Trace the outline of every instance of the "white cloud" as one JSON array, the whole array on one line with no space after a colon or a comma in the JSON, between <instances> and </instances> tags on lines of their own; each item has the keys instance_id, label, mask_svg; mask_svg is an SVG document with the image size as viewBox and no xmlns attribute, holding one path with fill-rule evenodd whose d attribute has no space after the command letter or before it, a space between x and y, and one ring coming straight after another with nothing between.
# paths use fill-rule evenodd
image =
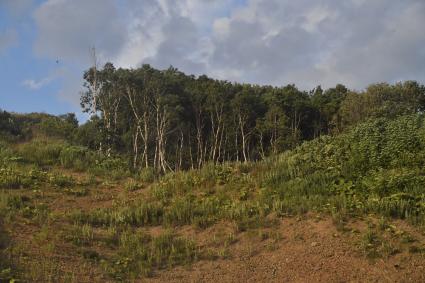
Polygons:
<instances>
[{"instance_id":1,"label":"white cloud","mask_svg":"<svg viewBox=\"0 0 425 283\"><path fill-rule=\"evenodd\" d=\"M353 0L349 1L329 0L316 1L306 0L248 0L243 6L240 0L121 0L48 0L36 10L34 16L38 32L34 48L38 55L54 59L59 58L80 66L80 71L70 78L61 95L75 101L76 87L69 87L74 83L81 87L82 70L89 67L89 48L95 45L103 62L110 60L117 66L135 67L143 63L149 63L158 68L165 68L172 65L188 73L206 74L225 79L256 83L280 85L294 83L305 89L310 89L319 84L327 88L341 82L352 88L361 88L373 82L384 81L392 82L403 79L415 79L424 83L425 73L425 34L423 30L425 23L425 2L421 0L398 1L394 0ZM34 87L42 85L42 81L27 82Z\"/></svg>"},{"instance_id":2,"label":"white cloud","mask_svg":"<svg viewBox=\"0 0 425 283\"><path fill-rule=\"evenodd\" d=\"M50 78L46 78L37 81L33 79L28 79L23 81L23 85L28 87L29 89L33 90L37 90L51 82L53 80Z\"/></svg>"},{"instance_id":3,"label":"white cloud","mask_svg":"<svg viewBox=\"0 0 425 283\"><path fill-rule=\"evenodd\" d=\"M118 53L126 39L126 27L124 24L124 17L120 17L118 13L118 3L112 0L49 0L40 5L35 12L34 17L37 29L37 36L34 47L37 54L45 57L54 58L87 64L90 58L90 49L94 46L98 47L100 57L108 59Z\"/></svg>"},{"instance_id":4,"label":"white cloud","mask_svg":"<svg viewBox=\"0 0 425 283\"><path fill-rule=\"evenodd\" d=\"M209 72L232 79L258 83L266 83L278 85L289 83L295 83L303 88L309 89L319 84L329 87L341 82L353 88L361 88L373 82L386 81L392 82L402 79L414 79L424 82L425 72L425 54L423 47L425 43L425 34L422 29L425 25L425 2L414 0L400 2L395 0L350 1L340 1L326 0L315 2L304 0L297 1L281 0L250 0L246 6L237 10L228 17L216 21L213 38L215 51L211 59L211 68Z\"/></svg>"},{"instance_id":5,"label":"white cloud","mask_svg":"<svg viewBox=\"0 0 425 283\"><path fill-rule=\"evenodd\" d=\"M55 69L52 73L47 76L43 78L38 80L34 79L27 79L22 82L22 86L23 85L27 87L31 90L38 90L54 81L55 80L62 77L62 78L66 76L68 71L64 68L58 68L60 69Z\"/></svg>"}]
</instances>

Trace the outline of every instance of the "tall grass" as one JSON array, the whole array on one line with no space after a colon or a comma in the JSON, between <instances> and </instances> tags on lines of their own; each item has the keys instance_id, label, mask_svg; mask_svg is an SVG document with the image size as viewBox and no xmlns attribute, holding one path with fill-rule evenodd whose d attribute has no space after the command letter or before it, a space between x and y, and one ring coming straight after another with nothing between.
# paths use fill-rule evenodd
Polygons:
<instances>
[{"instance_id":1,"label":"tall grass","mask_svg":"<svg viewBox=\"0 0 425 283\"><path fill-rule=\"evenodd\" d=\"M189 240L176 236L172 231L167 231L158 236L154 237L144 233L127 230L120 235L118 243L117 252L115 256L104 264L105 270L114 278L120 280L138 278L140 275L145 276L151 276L155 269L159 269L172 266L188 264L197 259L197 249L195 243Z\"/></svg>"}]
</instances>

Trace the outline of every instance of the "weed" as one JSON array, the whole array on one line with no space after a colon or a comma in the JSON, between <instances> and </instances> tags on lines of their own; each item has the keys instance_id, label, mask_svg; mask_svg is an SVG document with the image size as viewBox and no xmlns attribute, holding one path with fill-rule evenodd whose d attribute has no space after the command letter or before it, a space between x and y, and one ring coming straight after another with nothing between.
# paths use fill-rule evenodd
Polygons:
<instances>
[{"instance_id":1,"label":"weed","mask_svg":"<svg viewBox=\"0 0 425 283\"><path fill-rule=\"evenodd\" d=\"M153 168L149 167L147 168L145 168L141 169L137 177L142 182L146 183L150 183L154 182L156 175L155 177L155 172Z\"/></svg>"},{"instance_id":2,"label":"weed","mask_svg":"<svg viewBox=\"0 0 425 283\"><path fill-rule=\"evenodd\" d=\"M89 225L85 224L81 226L77 225L74 225L71 231L65 235L65 239L73 243L74 245L81 246L91 245L93 241L94 237L94 233L92 227Z\"/></svg>"},{"instance_id":3,"label":"weed","mask_svg":"<svg viewBox=\"0 0 425 283\"><path fill-rule=\"evenodd\" d=\"M83 187L79 187L81 188L65 188L64 191L66 194L78 197L80 197L88 195L88 189Z\"/></svg>"},{"instance_id":4,"label":"weed","mask_svg":"<svg viewBox=\"0 0 425 283\"><path fill-rule=\"evenodd\" d=\"M195 244L191 241L176 236L171 232L166 232L156 237L152 237L144 233L131 231L124 231L120 237L117 255L107 261L104 267L109 274L116 279L122 280L126 278L137 278L140 276L151 276L154 270L173 266L191 263L197 258L197 250Z\"/></svg>"},{"instance_id":5,"label":"weed","mask_svg":"<svg viewBox=\"0 0 425 283\"><path fill-rule=\"evenodd\" d=\"M62 188L74 186L76 182L75 181L73 177L62 174L56 173L52 174L51 173L48 179L48 180L51 185L58 188Z\"/></svg>"},{"instance_id":6,"label":"weed","mask_svg":"<svg viewBox=\"0 0 425 283\"><path fill-rule=\"evenodd\" d=\"M130 180L129 181L125 183L124 188L125 190L129 192L138 190L143 188L143 185L138 183L138 182L132 179Z\"/></svg>"},{"instance_id":7,"label":"weed","mask_svg":"<svg viewBox=\"0 0 425 283\"><path fill-rule=\"evenodd\" d=\"M82 257L87 260L95 262L98 262L101 258L100 254L96 251L91 249L82 249L81 252Z\"/></svg>"}]
</instances>

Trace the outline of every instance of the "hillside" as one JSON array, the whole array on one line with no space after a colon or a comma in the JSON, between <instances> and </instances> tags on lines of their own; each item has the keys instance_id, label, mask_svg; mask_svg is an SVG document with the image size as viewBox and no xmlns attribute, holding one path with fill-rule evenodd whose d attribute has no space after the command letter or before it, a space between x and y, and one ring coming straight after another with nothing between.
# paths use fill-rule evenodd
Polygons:
<instances>
[{"instance_id":1,"label":"hillside","mask_svg":"<svg viewBox=\"0 0 425 283\"><path fill-rule=\"evenodd\" d=\"M0 283L161 282L232 283L425 282L425 17L425 0L347 0L296 1L279 0L0 0Z\"/></svg>"},{"instance_id":2,"label":"hillside","mask_svg":"<svg viewBox=\"0 0 425 283\"><path fill-rule=\"evenodd\" d=\"M279 155L273 155L261 161L208 163L197 169L160 174L149 168L133 171L129 169L128 160L119 155L108 157L99 152L64 140L62 134L48 135L38 126L38 133L18 142L9 138L0 144L0 198L1 236L0 279L4 281L13 279L35 282L92 282L125 281L180 282L220 280L224 282L287 281L305 282L314 280L330 282L347 281L405 281L420 282L425 280L425 116L420 113L389 118L375 118L357 125L338 135L317 137Z\"/></svg>"}]
</instances>

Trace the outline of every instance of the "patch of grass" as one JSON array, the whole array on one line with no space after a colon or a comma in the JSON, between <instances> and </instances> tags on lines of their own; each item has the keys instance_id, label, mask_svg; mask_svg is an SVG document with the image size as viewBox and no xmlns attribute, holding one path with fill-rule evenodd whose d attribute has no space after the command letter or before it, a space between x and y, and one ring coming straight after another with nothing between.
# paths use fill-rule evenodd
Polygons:
<instances>
[{"instance_id":1,"label":"patch of grass","mask_svg":"<svg viewBox=\"0 0 425 283\"><path fill-rule=\"evenodd\" d=\"M370 226L360 239L359 246L360 249L365 256L371 259L382 257L386 257L387 258L391 256L400 252L400 250L393 241L389 239L384 237L384 234L380 233L380 228L376 229Z\"/></svg>"},{"instance_id":2,"label":"patch of grass","mask_svg":"<svg viewBox=\"0 0 425 283\"><path fill-rule=\"evenodd\" d=\"M69 176L62 174L58 173L54 173L49 175L48 180L49 184L57 188L64 188L74 186L76 183L75 179L71 176Z\"/></svg>"},{"instance_id":3,"label":"patch of grass","mask_svg":"<svg viewBox=\"0 0 425 283\"><path fill-rule=\"evenodd\" d=\"M3 226L3 223L1 223L1 217L0 220L0 282L14 282L11 280L16 280L16 271L12 262L13 257L9 251L8 248L10 244L11 240L5 230Z\"/></svg>"},{"instance_id":4,"label":"patch of grass","mask_svg":"<svg viewBox=\"0 0 425 283\"><path fill-rule=\"evenodd\" d=\"M124 186L124 189L129 192L134 191L136 191L143 188L143 185L139 183L133 179L130 179L132 180L127 181Z\"/></svg>"},{"instance_id":5,"label":"patch of grass","mask_svg":"<svg viewBox=\"0 0 425 283\"><path fill-rule=\"evenodd\" d=\"M71 230L65 234L65 238L66 240L71 242L75 245L80 246L84 246L91 245L94 239L94 234L93 230L91 226L87 224L83 224L85 225L74 225Z\"/></svg>"},{"instance_id":6,"label":"patch of grass","mask_svg":"<svg viewBox=\"0 0 425 283\"><path fill-rule=\"evenodd\" d=\"M31 220L36 224L42 225L48 220L49 216L49 208L46 204L42 203L32 203L31 199L24 195L18 195L9 193L4 191L0 191L0 219L5 222L11 222L16 219L17 215Z\"/></svg>"},{"instance_id":7,"label":"patch of grass","mask_svg":"<svg viewBox=\"0 0 425 283\"><path fill-rule=\"evenodd\" d=\"M53 165L58 163L61 152L65 146L64 142L56 141L44 140L38 139L40 140L34 140L28 143L23 144L18 148L18 152L23 158L27 162L32 164L36 164L40 166L47 165Z\"/></svg>"},{"instance_id":8,"label":"patch of grass","mask_svg":"<svg viewBox=\"0 0 425 283\"><path fill-rule=\"evenodd\" d=\"M77 187L75 188L65 188L64 191L66 194L78 197L80 197L88 195L88 189L84 187Z\"/></svg>"},{"instance_id":9,"label":"patch of grass","mask_svg":"<svg viewBox=\"0 0 425 283\"><path fill-rule=\"evenodd\" d=\"M100 255L97 251L90 249L82 249L81 252L82 257L87 260L98 263L101 259L101 257Z\"/></svg>"},{"instance_id":10,"label":"patch of grass","mask_svg":"<svg viewBox=\"0 0 425 283\"><path fill-rule=\"evenodd\" d=\"M154 169L150 167L146 168L142 168L138 174L137 177L139 181L146 183L152 183L154 182L156 177Z\"/></svg>"},{"instance_id":11,"label":"patch of grass","mask_svg":"<svg viewBox=\"0 0 425 283\"><path fill-rule=\"evenodd\" d=\"M416 239L411 235L407 233L404 233L404 231L401 235L401 243L405 244L409 244L413 243L417 241L417 239Z\"/></svg>"},{"instance_id":12,"label":"patch of grass","mask_svg":"<svg viewBox=\"0 0 425 283\"><path fill-rule=\"evenodd\" d=\"M136 226L157 225L161 224L164 212L162 207L156 203L139 202L128 206L121 206L109 209L99 209L93 210L87 213L80 211L75 211L69 214L70 220L77 224L89 224L97 226L106 226L127 225Z\"/></svg>"},{"instance_id":13,"label":"patch of grass","mask_svg":"<svg viewBox=\"0 0 425 283\"><path fill-rule=\"evenodd\" d=\"M379 247L382 244L381 240L376 232L370 229L368 229L364 234L361 239L359 245L360 249L364 255L370 258L375 258L380 256L378 251Z\"/></svg>"},{"instance_id":14,"label":"patch of grass","mask_svg":"<svg viewBox=\"0 0 425 283\"><path fill-rule=\"evenodd\" d=\"M332 213L332 221L336 228L338 232L347 232L349 229L346 228L347 220L348 220L348 216L342 212L341 211L337 211L337 212Z\"/></svg>"},{"instance_id":15,"label":"patch of grass","mask_svg":"<svg viewBox=\"0 0 425 283\"><path fill-rule=\"evenodd\" d=\"M104 267L111 277L117 280L123 280L134 279L141 277L151 276L155 270L179 265L189 264L197 259L197 249L195 244L191 241L177 236L169 231L162 234L156 237L152 237L145 233L132 231L125 231L120 235L117 254L113 257L105 262Z\"/></svg>"},{"instance_id":16,"label":"patch of grass","mask_svg":"<svg viewBox=\"0 0 425 283\"><path fill-rule=\"evenodd\" d=\"M45 181L47 175L45 172L41 171L37 168L30 168L32 169L25 168L21 168L17 166L7 166L0 169L0 188L9 189L34 188L38 187L41 183Z\"/></svg>"}]
</instances>

